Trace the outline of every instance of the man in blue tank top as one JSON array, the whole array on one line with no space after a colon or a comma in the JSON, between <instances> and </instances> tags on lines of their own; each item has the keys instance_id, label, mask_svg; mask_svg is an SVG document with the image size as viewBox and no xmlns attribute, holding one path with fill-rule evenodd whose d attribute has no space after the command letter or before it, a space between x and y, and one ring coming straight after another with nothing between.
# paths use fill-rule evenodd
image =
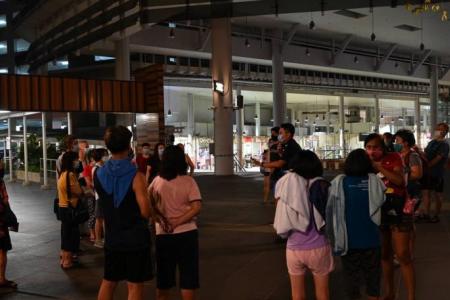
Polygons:
<instances>
[{"instance_id":1,"label":"man in blue tank top","mask_svg":"<svg viewBox=\"0 0 450 300\"><path fill-rule=\"evenodd\" d=\"M101 168L97 172L94 181L104 215L105 231L105 242L104 249L105 253L104 272L104 278L101 285L98 297L99 300L112 300L118 281L127 281L129 299L143 300L143 283L153 278L152 271L150 243L150 233L148 227L148 222L150 215L150 208L147 198L145 178L132 163L128 155L131 150L130 145L132 134L128 129L122 126L108 128L104 137L105 144L112 155L111 159Z\"/></svg>"}]
</instances>

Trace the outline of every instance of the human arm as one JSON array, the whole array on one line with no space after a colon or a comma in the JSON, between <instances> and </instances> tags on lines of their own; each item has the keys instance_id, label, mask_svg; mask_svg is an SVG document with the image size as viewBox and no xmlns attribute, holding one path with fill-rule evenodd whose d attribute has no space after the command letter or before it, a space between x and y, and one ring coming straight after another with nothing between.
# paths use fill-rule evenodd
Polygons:
<instances>
[{"instance_id":1,"label":"human arm","mask_svg":"<svg viewBox=\"0 0 450 300\"><path fill-rule=\"evenodd\" d=\"M147 165L147 167L145 179L148 184L149 180L152 168L150 165Z\"/></svg>"},{"instance_id":2,"label":"human arm","mask_svg":"<svg viewBox=\"0 0 450 300\"><path fill-rule=\"evenodd\" d=\"M151 211L150 210L150 206L147 197L147 193L144 175L138 172L137 173L133 181L133 190L136 196L136 199L140 210L141 216L145 219L149 219Z\"/></svg>"},{"instance_id":3,"label":"human arm","mask_svg":"<svg viewBox=\"0 0 450 300\"><path fill-rule=\"evenodd\" d=\"M372 164L375 170L378 172L382 173L389 181L398 186L403 186L404 184L404 180L403 169L402 165L394 167L392 171L388 170L389 169L384 168L381 162L374 162L373 160Z\"/></svg>"},{"instance_id":4,"label":"human arm","mask_svg":"<svg viewBox=\"0 0 450 300\"><path fill-rule=\"evenodd\" d=\"M279 160L271 162L261 162L253 158L252 157L252 161L256 166L260 166L264 168L275 168L279 169L283 168L286 164L287 162L283 160Z\"/></svg>"},{"instance_id":5,"label":"human arm","mask_svg":"<svg viewBox=\"0 0 450 300\"><path fill-rule=\"evenodd\" d=\"M194 217L198 215L201 209L202 205L200 198L199 200L191 201L190 205L190 209L187 212L180 216L175 218L171 218L170 217L169 222L173 229L183 224L190 222Z\"/></svg>"},{"instance_id":6,"label":"human arm","mask_svg":"<svg viewBox=\"0 0 450 300\"><path fill-rule=\"evenodd\" d=\"M194 172L195 167L194 164L189 156L189 155L184 156L186 157L186 161L188 165L190 170L189 175L190 176L192 177Z\"/></svg>"}]
</instances>

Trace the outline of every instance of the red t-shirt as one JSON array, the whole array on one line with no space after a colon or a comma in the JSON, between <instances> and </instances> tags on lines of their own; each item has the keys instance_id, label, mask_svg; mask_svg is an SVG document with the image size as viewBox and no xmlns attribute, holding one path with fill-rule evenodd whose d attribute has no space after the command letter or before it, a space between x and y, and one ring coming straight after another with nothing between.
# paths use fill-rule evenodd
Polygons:
<instances>
[{"instance_id":1,"label":"red t-shirt","mask_svg":"<svg viewBox=\"0 0 450 300\"><path fill-rule=\"evenodd\" d=\"M150 159L150 156L149 158L145 158L143 155L139 154L136 158L136 162L139 172L146 174L147 170L147 166Z\"/></svg>"},{"instance_id":2,"label":"red t-shirt","mask_svg":"<svg viewBox=\"0 0 450 300\"><path fill-rule=\"evenodd\" d=\"M92 173L93 165L90 164L86 165L83 169L82 176L86 178L86 177L92 180Z\"/></svg>"},{"instance_id":3,"label":"red t-shirt","mask_svg":"<svg viewBox=\"0 0 450 300\"><path fill-rule=\"evenodd\" d=\"M399 168L403 171L404 167L403 161L399 153L389 153L382 159L381 163L383 167L384 168L390 171L394 171L394 168ZM392 189L392 193L396 195L403 196L404 196L405 192L405 187L396 185L391 182L385 177L382 178L382 179L386 187L388 188L387 193L389 193L389 190Z\"/></svg>"}]
</instances>

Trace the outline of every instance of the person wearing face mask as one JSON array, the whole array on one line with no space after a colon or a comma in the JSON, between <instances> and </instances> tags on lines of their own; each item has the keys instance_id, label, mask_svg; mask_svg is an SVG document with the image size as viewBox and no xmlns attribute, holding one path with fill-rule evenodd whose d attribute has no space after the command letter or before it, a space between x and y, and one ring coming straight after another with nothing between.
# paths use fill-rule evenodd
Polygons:
<instances>
[{"instance_id":1,"label":"person wearing face mask","mask_svg":"<svg viewBox=\"0 0 450 300\"><path fill-rule=\"evenodd\" d=\"M419 218L420 221L436 223L440 221L439 217L441 209L443 198L444 174L446 162L447 162L449 153L449 146L445 139L450 127L445 123L441 123L436 126L433 140L429 142L425 150L425 154L428 161L429 175L428 184L423 187L423 205L421 215ZM433 200L435 200L435 212L433 217L430 217L430 213L432 194L434 194Z\"/></svg>"},{"instance_id":2,"label":"person wearing face mask","mask_svg":"<svg viewBox=\"0 0 450 300\"><path fill-rule=\"evenodd\" d=\"M411 249L411 239L414 226L413 221L413 215L404 213L407 193L406 189L405 174L405 168L400 154L395 152L389 153L384 146L383 139L379 134L373 133L366 137L364 144L365 149L371 160L374 170L384 183L386 187L386 200L381 209L381 225L380 225L382 245L382 252L381 254L385 295L383 299L390 300L395 299L394 271L394 254L400 265L401 271L409 300L415 300L415 275ZM401 147L397 146L398 151Z\"/></svg>"},{"instance_id":3,"label":"person wearing face mask","mask_svg":"<svg viewBox=\"0 0 450 300\"><path fill-rule=\"evenodd\" d=\"M61 174L61 172L62 158L65 153L70 151L78 154L79 160L84 160L84 151L80 151L80 146L79 148L78 140L75 136L71 135L67 135L64 139L63 146L62 145L63 151L56 161L56 169L58 177L59 178ZM76 170L78 174L81 174L83 170L83 167L81 163L80 163L77 170Z\"/></svg>"},{"instance_id":4,"label":"person wearing face mask","mask_svg":"<svg viewBox=\"0 0 450 300\"><path fill-rule=\"evenodd\" d=\"M394 147L394 136L389 132L387 132L383 134L383 138L384 144L386 148L387 152L395 152Z\"/></svg>"},{"instance_id":5,"label":"person wearing face mask","mask_svg":"<svg viewBox=\"0 0 450 300\"><path fill-rule=\"evenodd\" d=\"M138 171L145 175L147 170L147 167L149 163L151 157L151 153L150 144L148 143L143 143L141 149L142 147L141 153L138 153L137 157L136 155L136 164L138 168Z\"/></svg>"},{"instance_id":6,"label":"person wearing face mask","mask_svg":"<svg viewBox=\"0 0 450 300\"><path fill-rule=\"evenodd\" d=\"M104 240L102 239L104 231L104 217L103 210L100 204L99 196L95 188L95 184L93 184L93 188L95 197L95 239L94 246L98 248L103 248L104 244ZM104 148L93 149L93 157L95 164L92 170L92 178L94 178L97 172L109 159L108 151Z\"/></svg>"},{"instance_id":7,"label":"person wearing face mask","mask_svg":"<svg viewBox=\"0 0 450 300\"><path fill-rule=\"evenodd\" d=\"M275 169L271 176L271 187L273 191L277 181L290 169L290 163L302 149L301 148L298 143L294 140L295 128L291 123L285 123L280 126L278 138L279 144L276 146L279 151L279 159L274 161L266 162L260 162L259 160L253 159L252 160L255 165L265 168Z\"/></svg>"},{"instance_id":8,"label":"person wearing face mask","mask_svg":"<svg viewBox=\"0 0 450 300\"><path fill-rule=\"evenodd\" d=\"M154 150L154 154L149 161L147 168L146 175L146 181L149 186L153 180L159 173L159 171L161 167L162 157L164 152L165 146L163 143L157 143L155 146Z\"/></svg>"}]
</instances>

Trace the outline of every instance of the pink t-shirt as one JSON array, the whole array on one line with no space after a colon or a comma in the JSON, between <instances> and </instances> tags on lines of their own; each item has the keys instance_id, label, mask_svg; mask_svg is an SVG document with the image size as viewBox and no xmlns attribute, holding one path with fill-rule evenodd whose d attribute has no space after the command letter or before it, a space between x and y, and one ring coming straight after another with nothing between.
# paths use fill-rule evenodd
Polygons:
<instances>
[{"instance_id":1,"label":"pink t-shirt","mask_svg":"<svg viewBox=\"0 0 450 300\"><path fill-rule=\"evenodd\" d=\"M149 187L149 190L153 189L153 193L158 195L161 199L161 211L167 219L179 217L189 211L191 202L201 200L201 195L197 184L191 176L179 176L172 180L168 181L158 176L157 176ZM173 234L185 232L197 229L196 219L194 217L190 222L180 225L174 229ZM167 234L157 222L156 224L156 234Z\"/></svg>"}]
</instances>

